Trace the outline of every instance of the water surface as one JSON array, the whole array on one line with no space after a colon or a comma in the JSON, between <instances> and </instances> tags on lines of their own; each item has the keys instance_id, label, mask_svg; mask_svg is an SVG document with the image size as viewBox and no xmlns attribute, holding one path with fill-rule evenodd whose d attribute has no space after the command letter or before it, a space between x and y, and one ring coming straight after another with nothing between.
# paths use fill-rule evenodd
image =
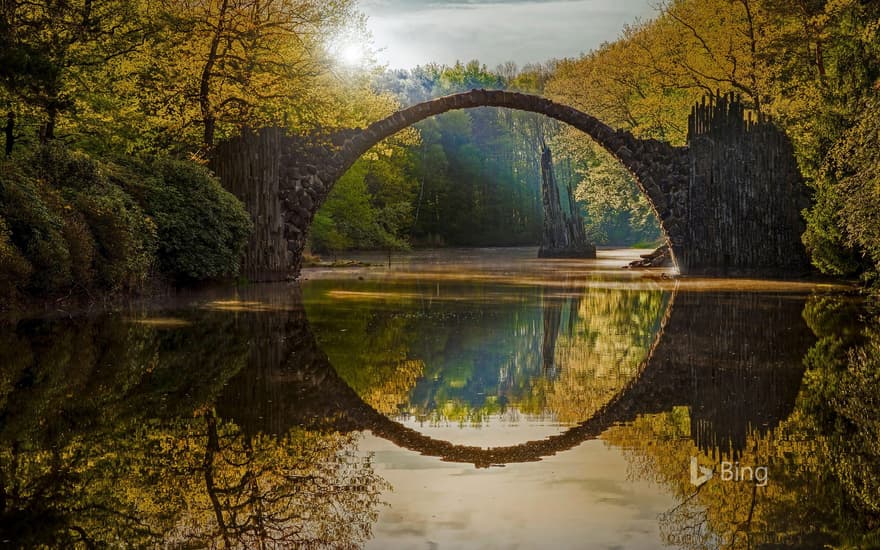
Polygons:
<instances>
[{"instance_id":1,"label":"water surface","mask_svg":"<svg viewBox=\"0 0 880 550\"><path fill-rule=\"evenodd\" d=\"M301 285L261 285L184 294L172 300L133 304L118 311L18 320L0 325L0 495L2 540L14 546L310 547L439 548L732 548L874 544L880 519L878 321L870 306L831 285L749 280L675 280L669 272L620 270L639 251L605 250L598 260L535 260L533 249L419 251L401 256L365 255L375 266L343 270L307 269ZM725 480L723 464L766 469L766 479ZM691 483L691 458L714 475L699 487Z\"/></svg>"}]
</instances>

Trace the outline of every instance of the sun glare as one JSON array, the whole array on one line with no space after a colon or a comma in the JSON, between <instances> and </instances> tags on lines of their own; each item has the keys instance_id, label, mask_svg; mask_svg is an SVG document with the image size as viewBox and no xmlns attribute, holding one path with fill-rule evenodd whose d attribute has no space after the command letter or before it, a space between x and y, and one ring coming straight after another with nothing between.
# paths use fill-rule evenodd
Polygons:
<instances>
[{"instance_id":1,"label":"sun glare","mask_svg":"<svg viewBox=\"0 0 880 550\"><path fill-rule=\"evenodd\" d=\"M344 64L348 66L355 66L362 65L365 58L365 54L363 46L359 44L353 43L342 46L339 50L338 53L339 60Z\"/></svg>"}]
</instances>

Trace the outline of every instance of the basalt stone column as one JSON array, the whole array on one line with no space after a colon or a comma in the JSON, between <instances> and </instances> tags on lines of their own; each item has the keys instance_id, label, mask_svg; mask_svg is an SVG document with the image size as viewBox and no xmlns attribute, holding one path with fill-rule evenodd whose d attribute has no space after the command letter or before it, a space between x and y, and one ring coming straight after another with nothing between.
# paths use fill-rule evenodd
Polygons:
<instances>
[{"instance_id":1,"label":"basalt stone column","mask_svg":"<svg viewBox=\"0 0 880 550\"><path fill-rule=\"evenodd\" d=\"M245 131L242 135L220 144L215 151L212 166L224 187L242 200L254 223L254 231L248 243L242 263L241 276L256 282L278 281L296 278L300 272L309 227L317 210L329 191L325 170L335 165L332 148L317 144L321 141L314 137L288 136L281 128L264 128L257 132Z\"/></svg>"},{"instance_id":2,"label":"basalt stone column","mask_svg":"<svg viewBox=\"0 0 880 550\"><path fill-rule=\"evenodd\" d=\"M241 276L250 281L260 282L284 280L293 275L294 257L289 251L280 192L281 188L286 136L280 128L266 128L257 132L245 131L242 135L219 144L214 151L211 166L225 188L243 202L253 221L254 230L247 244L241 267Z\"/></svg>"},{"instance_id":3,"label":"basalt stone column","mask_svg":"<svg viewBox=\"0 0 880 550\"><path fill-rule=\"evenodd\" d=\"M689 119L689 150L690 176L688 187L689 201L688 240L683 259L690 273L717 276L759 275L766 276L800 275L809 272L809 261L801 241L804 225L799 213L808 206L790 140L771 121L762 117L755 121L745 118L742 104L731 94L707 99L695 106Z\"/></svg>"},{"instance_id":4,"label":"basalt stone column","mask_svg":"<svg viewBox=\"0 0 880 550\"><path fill-rule=\"evenodd\" d=\"M538 253L538 258L596 258L596 248L587 239L578 204L575 203L570 185L566 186L561 193L559 182L555 179L551 149L545 147L541 157L543 217L543 232L542 243ZM565 194L564 203L560 194Z\"/></svg>"}]
</instances>

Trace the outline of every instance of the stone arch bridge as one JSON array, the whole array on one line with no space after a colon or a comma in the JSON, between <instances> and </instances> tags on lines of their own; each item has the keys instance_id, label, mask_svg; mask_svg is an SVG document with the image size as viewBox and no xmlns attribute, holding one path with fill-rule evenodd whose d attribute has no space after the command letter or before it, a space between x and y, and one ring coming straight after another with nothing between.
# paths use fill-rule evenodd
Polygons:
<instances>
[{"instance_id":1,"label":"stone arch bridge","mask_svg":"<svg viewBox=\"0 0 880 550\"><path fill-rule=\"evenodd\" d=\"M745 119L743 107L733 95L708 98L693 108L689 120L688 144L680 148L654 139L641 139L624 130L615 130L591 115L541 97L513 92L480 89L439 98L410 107L361 129L342 129L308 137L287 136L278 128L249 132L216 147L211 165L226 187L245 202L257 226L244 260L243 274L251 280L276 280L298 276L310 224L338 179L368 150L385 139L421 120L453 110L481 107L499 107L542 114L580 129L617 159L630 172L655 213L678 270L683 274L732 275L755 274L785 275L805 273L808 263L799 237L804 229L799 214L804 205L800 178L789 141L770 121Z\"/></svg>"}]
</instances>

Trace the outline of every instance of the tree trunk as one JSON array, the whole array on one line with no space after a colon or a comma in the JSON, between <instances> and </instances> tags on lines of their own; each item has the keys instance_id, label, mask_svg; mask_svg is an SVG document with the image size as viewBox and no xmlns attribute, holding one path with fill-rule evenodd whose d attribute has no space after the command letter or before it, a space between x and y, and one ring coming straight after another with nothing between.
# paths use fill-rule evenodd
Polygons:
<instances>
[{"instance_id":1,"label":"tree trunk","mask_svg":"<svg viewBox=\"0 0 880 550\"><path fill-rule=\"evenodd\" d=\"M54 104L50 104L47 108L47 114L48 118L45 124L40 129L40 142L44 145L55 138L55 129L57 117L57 109Z\"/></svg>"},{"instance_id":2,"label":"tree trunk","mask_svg":"<svg viewBox=\"0 0 880 550\"><path fill-rule=\"evenodd\" d=\"M218 50L225 27L229 1L225 0L221 4L216 28L211 40L209 52L201 74L199 90L199 103L203 121L204 129L203 141L205 146L212 147L214 142L216 119L210 96L210 85L218 55Z\"/></svg>"}]
</instances>

